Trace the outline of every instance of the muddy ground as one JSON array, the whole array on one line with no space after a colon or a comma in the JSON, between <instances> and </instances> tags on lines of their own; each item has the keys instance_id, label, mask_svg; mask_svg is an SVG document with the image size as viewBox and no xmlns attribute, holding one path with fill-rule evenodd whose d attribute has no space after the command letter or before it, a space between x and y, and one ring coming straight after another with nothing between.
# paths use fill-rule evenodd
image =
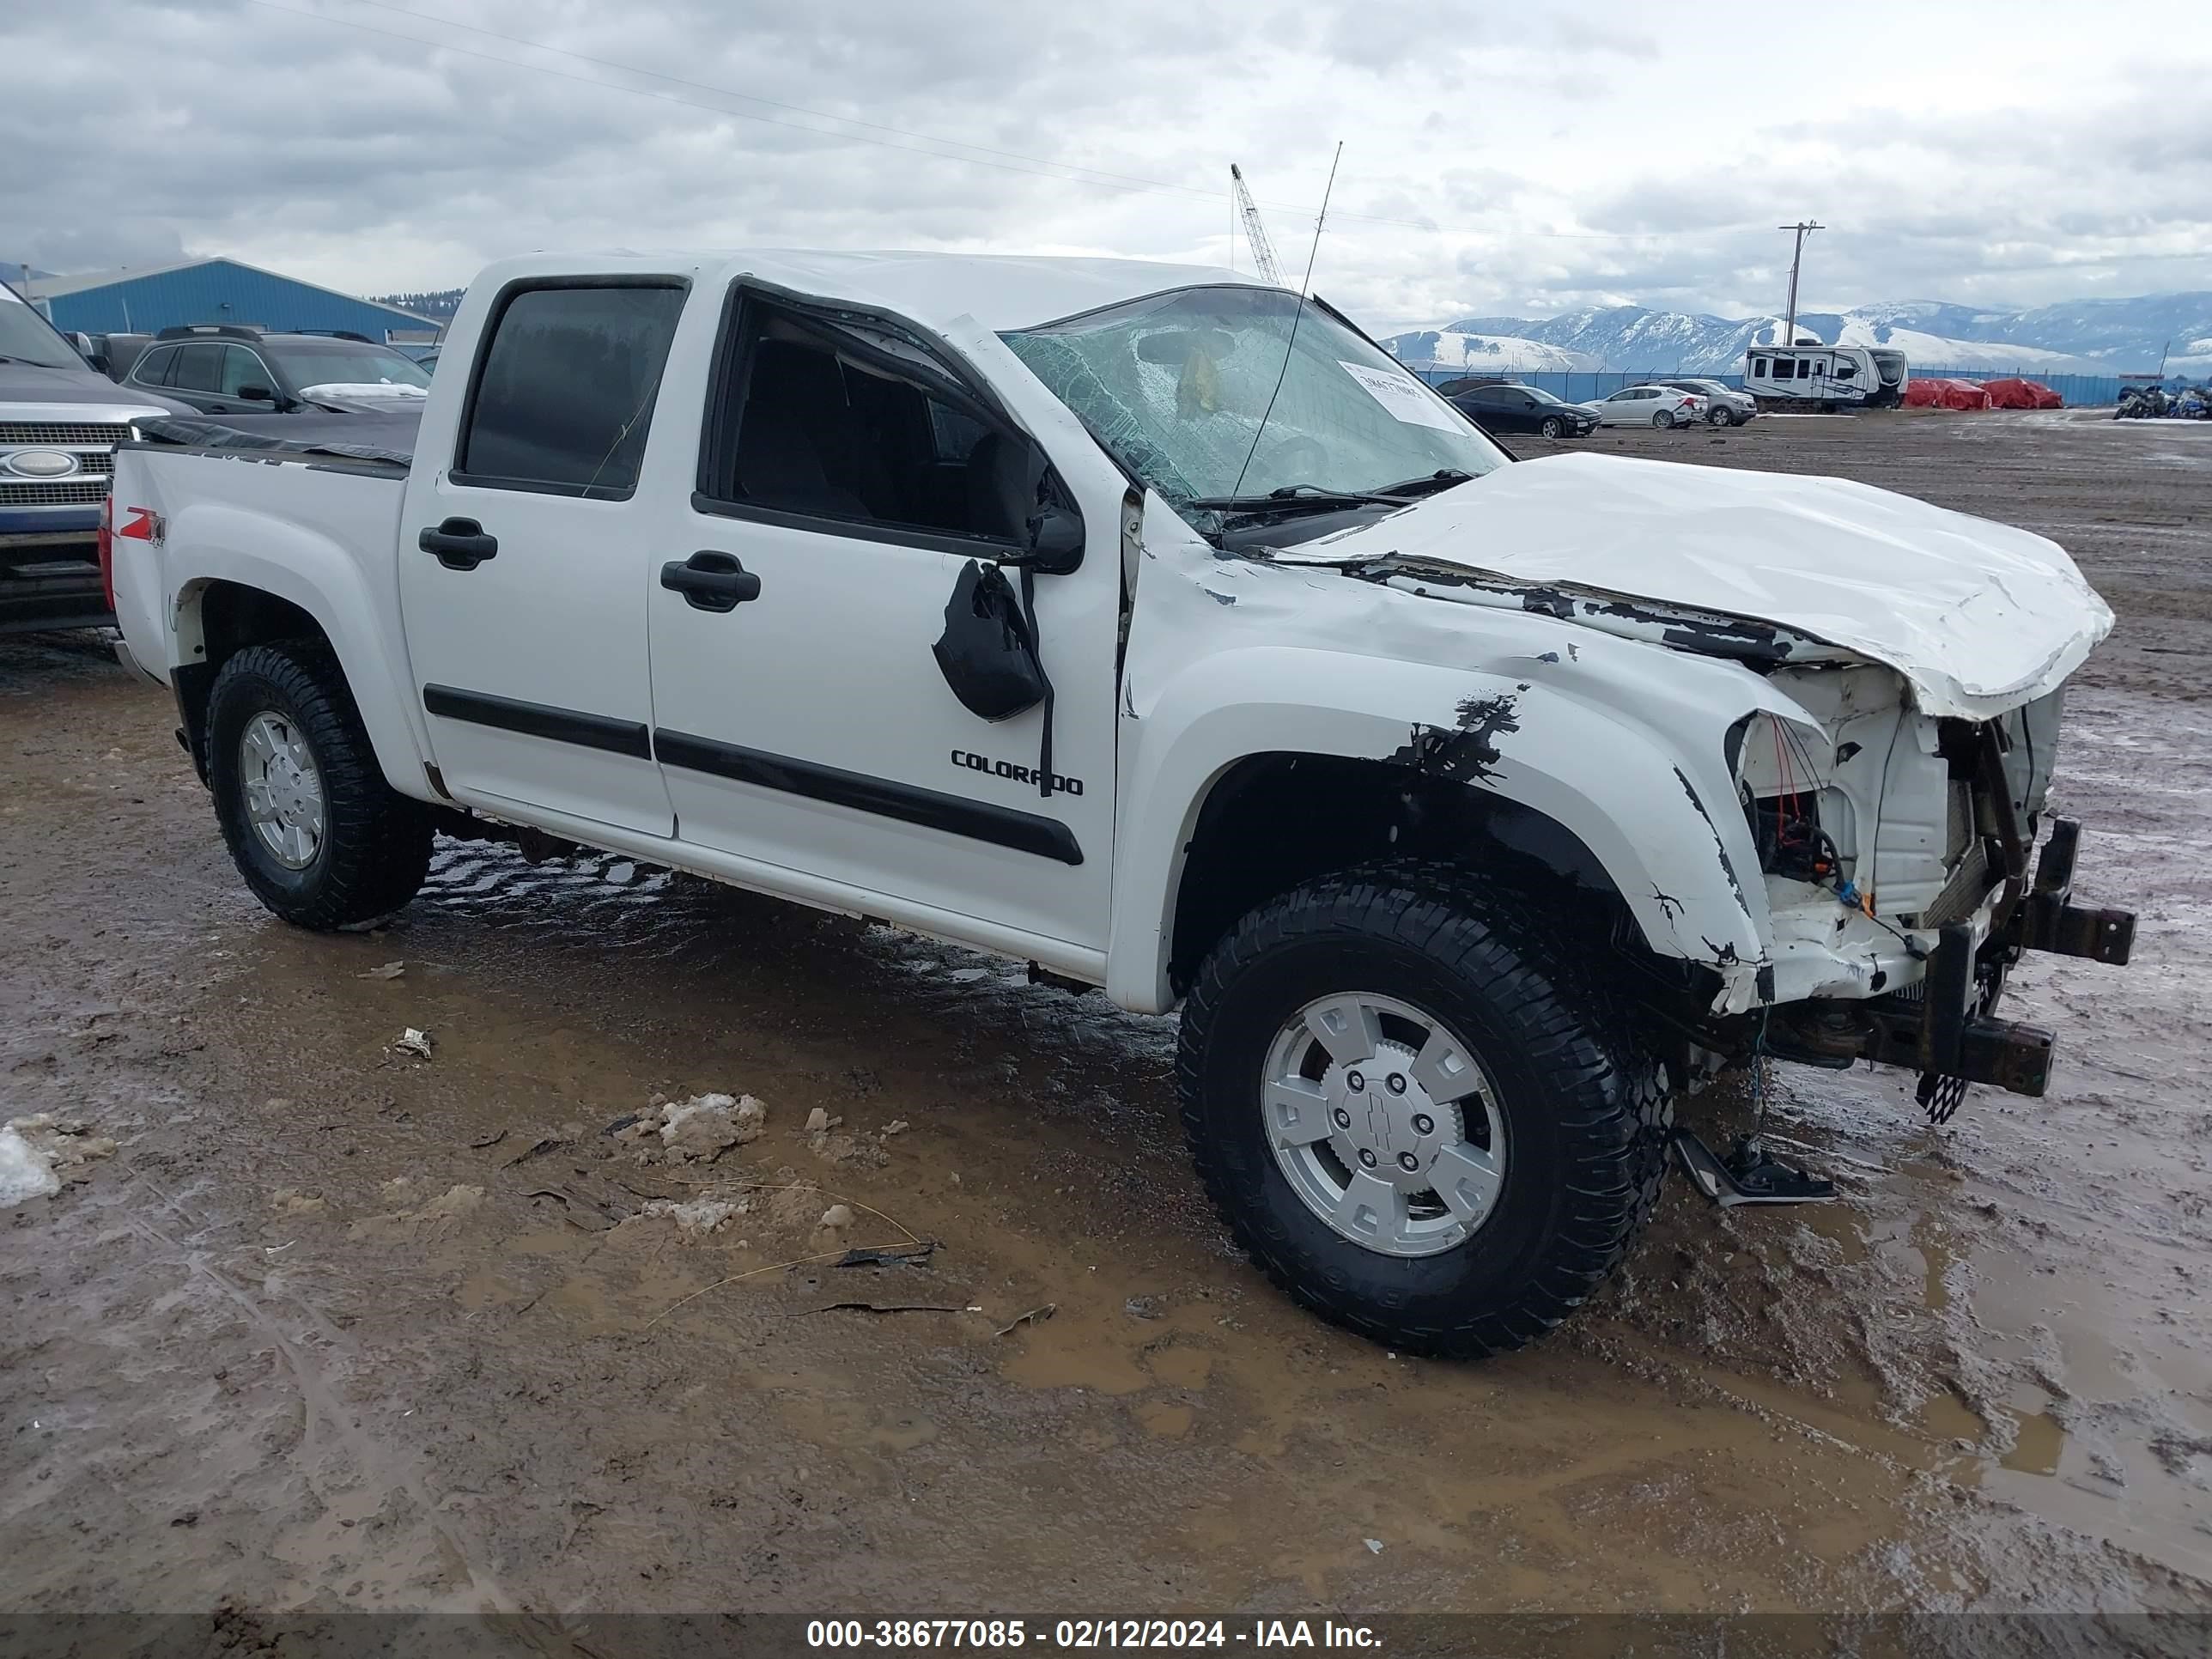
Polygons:
<instances>
[{"instance_id":1,"label":"muddy ground","mask_svg":"<svg viewBox=\"0 0 2212 1659\"><path fill-rule=\"evenodd\" d=\"M1675 1182L1626 1269L1577 1322L1535 1351L1475 1367L1397 1358L1288 1308L1230 1248L1187 1169L1170 1102L1171 1025L1026 982L1019 966L605 858L531 866L507 851L445 842L424 896L374 936L304 935L264 915L234 875L161 694L125 678L91 635L0 641L0 1111L78 1117L121 1145L83 1181L0 1218L0 1611L295 1609L974 1611L2202 1609L2212 1583L2212 1127L2206 1097L2212 828L2212 428L2012 414L1767 420L1730 434L1605 435L1594 447L1854 477L2035 528L2067 544L2121 614L2118 633L2077 679L2058 803L2089 823L2081 888L2144 915L2132 969L2031 959L2011 1012L2063 1028L2063 1070L2048 1100L1977 1094L1947 1128L1926 1124L1903 1077L1775 1071L1776 1128L1845 1192L1829 1209L1717 1212ZM616 1121L707 1089L758 1097L766 1133L712 1164L640 1163ZM928 1267L836 1267L836 1251L939 1240ZM744 1206L710 1235L645 1206L704 1197ZM1698 1102L1690 1117L1723 1132L1744 1111L1740 1094ZM428 1060L393 1052L403 1027L431 1034Z\"/></svg>"}]
</instances>

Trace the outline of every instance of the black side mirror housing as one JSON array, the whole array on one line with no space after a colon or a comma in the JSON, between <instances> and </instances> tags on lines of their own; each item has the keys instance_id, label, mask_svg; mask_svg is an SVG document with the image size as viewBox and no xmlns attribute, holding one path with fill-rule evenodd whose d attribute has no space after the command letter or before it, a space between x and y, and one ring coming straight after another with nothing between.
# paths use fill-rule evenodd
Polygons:
<instances>
[{"instance_id":1,"label":"black side mirror housing","mask_svg":"<svg viewBox=\"0 0 2212 1659\"><path fill-rule=\"evenodd\" d=\"M1028 520L1029 547L1010 562L1026 566L1042 574L1068 574L1080 567L1085 549L1085 526L1079 512L1053 503L1041 507Z\"/></svg>"},{"instance_id":2,"label":"black side mirror housing","mask_svg":"<svg viewBox=\"0 0 2212 1659\"><path fill-rule=\"evenodd\" d=\"M268 402L275 402L274 394L270 389L258 385L247 385L240 386L234 395L242 399Z\"/></svg>"}]
</instances>

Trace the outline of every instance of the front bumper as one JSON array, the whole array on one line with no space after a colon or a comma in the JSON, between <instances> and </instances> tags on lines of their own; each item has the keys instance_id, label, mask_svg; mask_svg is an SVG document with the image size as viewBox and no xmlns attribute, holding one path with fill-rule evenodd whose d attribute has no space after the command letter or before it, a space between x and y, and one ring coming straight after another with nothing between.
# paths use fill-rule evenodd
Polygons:
<instances>
[{"instance_id":1,"label":"front bumper","mask_svg":"<svg viewBox=\"0 0 2212 1659\"><path fill-rule=\"evenodd\" d=\"M0 555L15 547L82 543L89 546L96 534L100 512L99 502L44 506L0 507Z\"/></svg>"},{"instance_id":2,"label":"front bumper","mask_svg":"<svg viewBox=\"0 0 2212 1659\"><path fill-rule=\"evenodd\" d=\"M96 532L89 528L76 534L0 535L0 634L104 625L112 621L97 559Z\"/></svg>"},{"instance_id":3,"label":"front bumper","mask_svg":"<svg viewBox=\"0 0 2212 1659\"><path fill-rule=\"evenodd\" d=\"M1986 1085L2033 1097L2047 1092L2057 1040L2048 1028L1994 1018L2010 969L2028 950L2081 957L2117 966L2129 963L2136 922L2133 912L2075 905L2070 895L2081 833L2077 822L2056 820L2030 883L2009 885L1987 935L1978 946L1974 925L1964 921L1942 927L1922 981L1907 990L1853 1005L1826 1003L1810 1006L1794 1021L1785 1021L1776 1052L1818 1065L1848 1065L1857 1059L1915 1070L1927 1079Z\"/></svg>"}]
</instances>

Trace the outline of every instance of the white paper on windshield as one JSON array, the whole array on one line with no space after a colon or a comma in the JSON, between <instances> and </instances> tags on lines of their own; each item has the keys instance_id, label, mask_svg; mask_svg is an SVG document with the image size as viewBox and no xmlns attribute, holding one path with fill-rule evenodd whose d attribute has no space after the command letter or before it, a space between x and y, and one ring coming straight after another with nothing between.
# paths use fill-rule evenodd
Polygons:
<instances>
[{"instance_id":1,"label":"white paper on windshield","mask_svg":"<svg viewBox=\"0 0 2212 1659\"><path fill-rule=\"evenodd\" d=\"M1422 425L1449 432L1464 432L1467 424L1404 375L1338 360L1340 367L1367 391L1394 418L1403 423Z\"/></svg>"}]
</instances>

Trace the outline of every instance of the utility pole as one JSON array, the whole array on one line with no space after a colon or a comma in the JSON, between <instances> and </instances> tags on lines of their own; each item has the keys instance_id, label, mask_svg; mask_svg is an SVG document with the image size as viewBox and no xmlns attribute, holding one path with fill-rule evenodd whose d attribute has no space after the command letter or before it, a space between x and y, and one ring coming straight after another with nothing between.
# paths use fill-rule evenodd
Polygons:
<instances>
[{"instance_id":1,"label":"utility pole","mask_svg":"<svg viewBox=\"0 0 2212 1659\"><path fill-rule=\"evenodd\" d=\"M1826 228L1815 222L1801 222L1793 225L1778 227L1779 229L1793 231L1796 238L1788 292L1786 334L1782 345L1795 346L1795 318L1798 295L1800 267L1804 240L1807 234Z\"/></svg>"}]
</instances>

